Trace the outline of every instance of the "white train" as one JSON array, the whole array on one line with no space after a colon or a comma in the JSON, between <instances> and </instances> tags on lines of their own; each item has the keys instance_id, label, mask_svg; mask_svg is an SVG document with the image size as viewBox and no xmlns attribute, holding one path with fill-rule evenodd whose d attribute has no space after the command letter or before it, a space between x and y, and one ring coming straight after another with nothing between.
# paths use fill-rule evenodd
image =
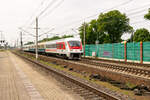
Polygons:
<instances>
[{"instance_id":1,"label":"white train","mask_svg":"<svg viewBox=\"0 0 150 100\"><path fill-rule=\"evenodd\" d=\"M83 52L82 43L80 39L76 38L64 38L66 39L62 39L50 41L41 43L38 43L38 51L39 53L50 54L62 56L62 57L70 59L80 59L82 54L83 54ZM35 52L35 50L36 46L33 44L31 45L25 45L23 48L24 51L31 52Z\"/></svg>"}]
</instances>

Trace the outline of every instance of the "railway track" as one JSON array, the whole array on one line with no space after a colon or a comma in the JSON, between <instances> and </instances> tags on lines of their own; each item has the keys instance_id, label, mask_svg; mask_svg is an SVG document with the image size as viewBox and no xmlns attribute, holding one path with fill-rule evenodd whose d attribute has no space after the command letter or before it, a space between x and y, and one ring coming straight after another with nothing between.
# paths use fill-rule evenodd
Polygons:
<instances>
[{"instance_id":1,"label":"railway track","mask_svg":"<svg viewBox=\"0 0 150 100\"><path fill-rule=\"evenodd\" d=\"M31 59L20 55L16 53L14 53L18 56L28 61L29 62L37 65L44 70L48 71L52 75L59 81L69 88L70 89L72 90L81 96L85 98L85 100L131 100L130 98L126 97L115 92L110 90L103 87L100 88L100 87L95 84L90 83L87 81L73 76L69 74L62 71L56 69L52 67L47 66L47 65L42 64L37 61Z\"/></svg>"},{"instance_id":2,"label":"railway track","mask_svg":"<svg viewBox=\"0 0 150 100\"><path fill-rule=\"evenodd\" d=\"M132 78L136 81L132 81L135 82L133 83L139 85L143 85L143 84L148 86L149 88L150 86L150 72L149 67L147 70L147 67L144 67L140 66L142 67L133 66L132 68L132 64L127 64L127 65L119 63L120 64L113 63L109 63L111 64L104 62L106 63L104 63L100 61L100 62L96 60L86 59L76 60L76 61L61 59L62 58L53 57L42 55L40 55L40 59L44 60L45 61L53 61L59 63L57 64L61 63L62 65L62 63L67 65L68 64L73 64L86 67L98 69L108 73L117 73L118 75L120 74L126 76L130 78ZM29 53L25 53L31 55L35 56L33 55L35 54Z\"/></svg>"},{"instance_id":3,"label":"railway track","mask_svg":"<svg viewBox=\"0 0 150 100\"><path fill-rule=\"evenodd\" d=\"M104 68L108 70L110 70L126 74L128 74L140 77L147 79L150 79L150 69L149 68L145 68L144 66L144 68L141 66L142 67L129 65L115 63L111 63L105 62L94 60L84 59L80 59L82 60L78 62L80 62L86 64L92 65Z\"/></svg>"},{"instance_id":4,"label":"railway track","mask_svg":"<svg viewBox=\"0 0 150 100\"><path fill-rule=\"evenodd\" d=\"M125 65L127 64L117 63L112 63L100 61L88 59L83 59L74 61L70 60L60 59L62 58L56 58L48 56L48 58L58 60L63 60L65 62L69 62L69 63L81 65L89 67L94 68L112 71L118 73L129 75L136 77L142 78L145 79L150 80L150 68L147 66L145 67L137 65L137 66L134 64L129 65L131 64L129 64Z\"/></svg>"},{"instance_id":5,"label":"railway track","mask_svg":"<svg viewBox=\"0 0 150 100\"><path fill-rule=\"evenodd\" d=\"M87 60L91 60L91 61L100 63L104 63L108 64L108 63L113 65L117 65L131 67L141 68L144 69L142 68L149 70L150 70L150 64L143 64L135 62L130 62L120 61L110 60L102 59L90 58L86 58L82 57L82 59Z\"/></svg>"}]
</instances>

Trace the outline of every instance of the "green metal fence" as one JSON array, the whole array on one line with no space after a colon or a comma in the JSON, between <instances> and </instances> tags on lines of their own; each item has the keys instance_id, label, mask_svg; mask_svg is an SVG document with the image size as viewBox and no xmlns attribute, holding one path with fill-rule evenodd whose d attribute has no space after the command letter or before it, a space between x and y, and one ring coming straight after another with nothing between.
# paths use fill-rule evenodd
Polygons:
<instances>
[{"instance_id":1,"label":"green metal fence","mask_svg":"<svg viewBox=\"0 0 150 100\"><path fill-rule=\"evenodd\" d=\"M113 53L113 58L118 59L124 59L124 44L120 43L117 43L113 44L113 51L112 49Z\"/></svg>"},{"instance_id":2,"label":"green metal fence","mask_svg":"<svg viewBox=\"0 0 150 100\"><path fill-rule=\"evenodd\" d=\"M140 43L139 42L137 43L127 43L127 60L135 60L140 61Z\"/></svg>"},{"instance_id":3,"label":"green metal fence","mask_svg":"<svg viewBox=\"0 0 150 100\"><path fill-rule=\"evenodd\" d=\"M123 43L106 44L90 45L86 45L85 48L85 56L92 56L93 51L95 54L96 52L96 57L110 58L115 59L125 59L125 50L126 50L127 61L128 60L140 61L141 59L140 55L141 51L140 46L140 42L134 42L132 43L128 43L126 44L126 48L125 48L125 44ZM142 49L143 53L142 51L143 54L143 61L150 61L150 42L143 42L143 46L142 44L143 50Z\"/></svg>"},{"instance_id":4,"label":"green metal fence","mask_svg":"<svg viewBox=\"0 0 150 100\"><path fill-rule=\"evenodd\" d=\"M150 42L144 42L143 45L143 61L150 61Z\"/></svg>"}]
</instances>

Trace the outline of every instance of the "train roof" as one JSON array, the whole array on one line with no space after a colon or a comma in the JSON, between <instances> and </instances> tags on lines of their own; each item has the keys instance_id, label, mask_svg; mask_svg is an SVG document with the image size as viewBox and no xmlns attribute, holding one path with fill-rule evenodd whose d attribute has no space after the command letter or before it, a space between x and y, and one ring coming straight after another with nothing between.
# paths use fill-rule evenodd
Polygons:
<instances>
[{"instance_id":1,"label":"train roof","mask_svg":"<svg viewBox=\"0 0 150 100\"><path fill-rule=\"evenodd\" d=\"M71 38L66 38L54 40L43 42L37 44L40 45L45 44L54 43L58 41L71 41L69 40L76 41L81 41L81 39L79 38L69 37ZM24 47L33 46L35 46L35 44L32 44L28 45L24 45Z\"/></svg>"},{"instance_id":2,"label":"train roof","mask_svg":"<svg viewBox=\"0 0 150 100\"><path fill-rule=\"evenodd\" d=\"M55 40L44 42L44 43L48 44L46 43L51 43L59 41L72 41L70 40L75 41L81 41L81 39L80 38L76 38L70 37L72 38L66 38Z\"/></svg>"}]
</instances>

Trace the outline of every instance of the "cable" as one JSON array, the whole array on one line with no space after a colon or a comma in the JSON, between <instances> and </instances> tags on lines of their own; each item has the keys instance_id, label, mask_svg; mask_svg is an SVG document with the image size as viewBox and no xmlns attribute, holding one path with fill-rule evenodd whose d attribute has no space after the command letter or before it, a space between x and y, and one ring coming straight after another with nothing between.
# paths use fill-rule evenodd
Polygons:
<instances>
[{"instance_id":1,"label":"cable","mask_svg":"<svg viewBox=\"0 0 150 100\"><path fill-rule=\"evenodd\" d=\"M137 24L140 23L144 23L142 22L147 23L149 22L145 20L141 20L143 21L139 21L131 23L131 25Z\"/></svg>"},{"instance_id":2,"label":"cable","mask_svg":"<svg viewBox=\"0 0 150 100\"><path fill-rule=\"evenodd\" d=\"M115 8L117 8L130 3L135 0L128 0L120 4L114 6L110 8L103 11L104 12L111 10ZM88 17L87 18L90 18L98 15L99 13L92 15ZM86 19L86 18L85 18L85 19Z\"/></svg>"},{"instance_id":3,"label":"cable","mask_svg":"<svg viewBox=\"0 0 150 100\"><path fill-rule=\"evenodd\" d=\"M119 7L123 5L125 5L131 2L132 1L134 0L128 0L120 4L105 10L103 12L113 9ZM50 5L54 3L54 1L53 1L51 2L50 2L48 6L42 11L41 12L38 16L41 16L50 6ZM99 13L92 15L85 18L83 19L88 19L92 17L97 16ZM61 0L63 1L61 2L53 8L55 8L55 9L65 0ZM81 19L76 22L82 21L82 19ZM34 21L30 24L31 26L34 22ZM56 1L57 0L55 0L55 1Z\"/></svg>"},{"instance_id":4,"label":"cable","mask_svg":"<svg viewBox=\"0 0 150 100\"><path fill-rule=\"evenodd\" d=\"M53 9L50 10L51 12L49 13L48 14L52 13L53 10L54 12L54 9L58 8L64 1L65 0L62 0L56 4ZM50 6L51 3L52 5L52 1L39 15L40 17L47 9L48 11L48 9ZM44 31L44 35L45 34L51 31L53 31L51 30L55 28L53 28L51 29L45 33ZM42 18L46 16L47 14L45 14ZM42 35L43 35L43 34L42 33ZM41 35L40 34L40 36L41 36Z\"/></svg>"},{"instance_id":5,"label":"cable","mask_svg":"<svg viewBox=\"0 0 150 100\"><path fill-rule=\"evenodd\" d=\"M34 17L38 17L42 14L52 5L54 4L52 3L54 3L58 0L52 0L48 5L45 9L44 7L44 11L43 9L37 16ZM43 5L46 0L42 1L44 2L41 2L41 5ZM34 20L29 24L32 25L35 21Z\"/></svg>"},{"instance_id":6,"label":"cable","mask_svg":"<svg viewBox=\"0 0 150 100\"><path fill-rule=\"evenodd\" d=\"M47 14L43 15L43 17L48 16L50 14L61 5L64 1L65 0L61 0L61 1L57 3L54 7L54 8L51 9Z\"/></svg>"},{"instance_id":7,"label":"cable","mask_svg":"<svg viewBox=\"0 0 150 100\"><path fill-rule=\"evenodd\" d=\"M138 15L129 17L131 16L128 17L131 18L142 17L143 15L143 19L144 18L143 14Z\"/></svg>"},{"instance_id":8,"label":"cable","mask_svg":"<svg viewBox=\"0 0 150 100\"><path fill-rule=\"evenodd\" d=\"M30 23L30 19L31 21L33 17L34 16L36 11L38 11L39 8L41 8L39 7L43 5L46 0L42 0L41 2L36 9L31 15L29 18L29 20L22 26L24 27L29 21Z\"/></svg>"},{"instance_id":9,"label":"cable","mask_svg":"<svg viewBox=\"0 0 150 100\"><path fill-rule=\"evenodd\" d=\"M59 1L57 0L52 0L45 9L40 12L37 17L41 16L44 12L50 8L56 1Z\"/></svg>"},{"instance_id":10,"label":"cable","mask_svg":"<svg viewBox=\"0 0 150 100\"><path fill-rule=\"evenodd\" d=\"M48 31L43 33L44 34L39 35L39 37L45 34L47 34L55 29L53 27L52 29Z\"/></svg>"},{"instance_id":11,"label":"cable","mask_svg":"<svg viewBox=\"0 0 150 100\"><path fill-rule=\"evenodd\" d=\"M112 9L120 7L129 3L134 0L129 0L125 2L120 4L108 9L101 11L104 12L105 12ZM38 15L40 16L44 15L42 16L44 17L48 15L50 13L43 15L44 12L46 12L47 9L49 9L48 5L45 9L46 10L44 10ZM131 13L128 14L130 15L134 15L139 13L140 12L145 11L145 9L135 12ZM85 18L83 19L88 19L92 17L97 16L99 13L92 15ZM73 23L76 23L84 20L82 19L78 20L72 22L66 25L69 25ZM57 4L53 9L56 9L61 3L61 2ZM134 11L135 9L138 10L135 8L129 11L133 11L132 10ZM63 2L65 0L61 1ZM49 10L52 11L54 10ZM148 5L150 5L149 3ZM140 16L142 16L141 14ZM59 28L58 26L57 28ZM144 7L145 7L145 6L144 5ZM137 22L136 21L136 23L137 23ZM132 23L131 22L131 24L132 24ZM134 23L133 22L133 24L134 24ZM63 24L63 26L64 26L64 25Z\"/></svg>"},{"instance_id":12,"label":"cable","mask_svg":"<svg viewBox=\"0 0 150 100\"><path fill-rule=\"evenodd\" d=\"M105 12L115 8L122 7L120 6L128 4L133 1L135 0L128 0L118 5L114 5L116 6L110 8L103 11L101 12ZM88 19L96 16L100 13L95 13L97 14L94 14L90 16L84 18L84 19ZM79 20L74 21L68 24L68 26L73 23L79 22L84 20L83 19L79 19ZM63 24L63 26L64 26L64 25ZM61 27L61 26L60 25L60 27Z\"/></svg>"},{"instance_id":13,"label":"cable","mask_svg":"<svg viewBox=\"0 0 150 100\"><path fill-rule=\"evenodd\" d=\"M133 1L135 0L129 0L127 1L126 1L120 4L113 7L112 8L112 9L117 8L121 6L123 6L132 2Z\"/></svg>"},{"instance_id":14,"label":"cable","mask_svg":"<svg viewBox=\"0 0 150 100\"><path fill-rule=\"evenodd\" d=\"M29 36L30 35L34 37L36 36L31 33L21 28L19 28L20 30L25 32L26 34L27 32Z\"/></svg>"},{"instance_id":15,"label":"cable","mask_svg":"<svg viewBox=\"0 0 150 100\"><path fill-rule=\"evenodd\" d=\"M148 9L143 9L132 13L126 14L129 16L131 16L145 11L149 9L147 8Z\"/></svg>"},{"instance_id":16,"label":"cable","mask_svg":"<svg viewBox=\"0 0 150 100\"><path fill-rule=\"evenodd\" d=\"M150 4L147 4L145 5L131 9L126 11L127 12L131 12L142 8L149 7L150 5Z\"/></svg>"}]
</instances>

